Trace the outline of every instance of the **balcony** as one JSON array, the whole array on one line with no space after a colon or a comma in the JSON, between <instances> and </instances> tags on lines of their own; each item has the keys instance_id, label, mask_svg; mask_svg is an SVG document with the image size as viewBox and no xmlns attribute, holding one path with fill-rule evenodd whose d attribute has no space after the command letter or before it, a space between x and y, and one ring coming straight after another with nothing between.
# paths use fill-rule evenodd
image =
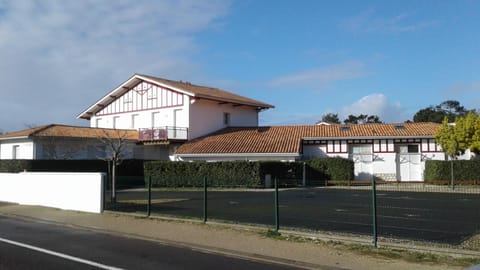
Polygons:
<instances>
[{"instance_id":1,"label":"balcony","mask_svg":"<svg viewBox=\"0 0 480 270\"><path fill-rule=\"evenodd\" d=\"M188 128L184 127L170 127L166 127L150 128L139 128L139 141L145 142L160 141L183 140L188 140Z\"/></svg>"}]
</instances>

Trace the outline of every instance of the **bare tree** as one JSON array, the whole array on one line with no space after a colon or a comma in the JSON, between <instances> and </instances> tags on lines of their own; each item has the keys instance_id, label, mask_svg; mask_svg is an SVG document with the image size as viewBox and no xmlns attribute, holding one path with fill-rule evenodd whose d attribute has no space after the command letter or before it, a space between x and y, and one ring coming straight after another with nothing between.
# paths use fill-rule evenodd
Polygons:
<instances>
[{"instance_id":1,"label":"bare tree","mask_svg":"<svg viewBox=\"0 0 480 270\"><path fill-rule=\"evenodd\" d=\"M121 164L123 160L130 150L127 145L131 142L130 134L128 130L114 130L104 129L98 136L103 146L105 151L105 155L103 159L108 162L109 169L111 173L111 202L116 203L116 172L117 166Z\"/></svg>"}]
</instances>

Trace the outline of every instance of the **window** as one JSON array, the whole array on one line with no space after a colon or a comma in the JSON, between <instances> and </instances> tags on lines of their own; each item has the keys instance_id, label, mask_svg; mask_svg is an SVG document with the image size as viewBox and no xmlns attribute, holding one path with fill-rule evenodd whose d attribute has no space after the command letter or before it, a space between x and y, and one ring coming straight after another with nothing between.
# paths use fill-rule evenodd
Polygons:
<instances>
[{"instance_id":1,"label":"window","mask_svg":"<svg viewBox=\"0 0 480 270\"><path fill-rule=\"evenodd\" d=\"M14 145L12 148L12 159L17 159L19 156L20 146L18 145Z\"/></svg>"},{"instance_id":2,"label":"window","mask_svg":"<svg viewBox=\"0 0 480 270\"><path fill-rule=\"evenodd\" d=\"M408 153L419 153L419 145L408 145Z\"/></svg>"},{"instance_id":3,"label":"window","mask_svg":"<svg viewBox=\"0 0 480 270\"><path fill-rule=\"evenodd\" d=\"M95 121L95 125L97 125L95 127L99 128L103 126L101 126L102 124L102 119L101 118L97 118Z\"/></svg>"},{"instance_id":4,"label":"window","mask_svg":"<svg viewBox=\"0 0 480 270\"><path fill-rule=\"evenodd\" d=\"M151 127L154 128L159 128L161 125L160 112L152 112L151 117Z\"/></svg>"},{"instance_id":5,"label":"window","mask_svg":"<svg viewBox=\"0 0 480 270\"><path fill-rule=\"evenodd\" d=\"M350 148L350 153L353 154L357 155L362 154L371 154L372 152L372 145L370 144L361 144L359 145L352 145Z\"/></svg>"},{"instance_id":6,"label":"window","mask_svg":"<svg viewBox=\"0 0 480 270\"><path fill-rule=\"evenodd\" d=\"M419 145L415 144L411 144L413 145L399 145L398 148L398 153L403 153L401 154L410 153L419 153Z\"/></svg>"},{"instance_id":7,"label":"window","mask_svg":"<svg viewBox=\"0 0 480 270\"><path fill-rule=\"evenodd\" d=\"M131 127L132 129L136 129L138 124L138 116L140 115L136 114L133 114L131 117Z\"/></svg>"},{"instance_id":8,"label":"window","mask_svg":"<svg viewBox=\"0 0 480 270\"><path fill-rule=\"evenodd\" d=\"M349 131L352 129L348 126L342 126L341 129L341 131Z\"/></svg>"},{"instance_id":9,"label":"window","mask_svg":"<svg viewBox=\"0 0 480 270\"><path fill-rule=\"evenodd\" d=\"M395 125L394 128L398 130L404 130L407 128L403 125Z\"/></svg>"},{"instance_id":10,"label":"window","mask_svg":"<svg viewBox=\"0 0 480 270\"><path fill-rule=\"evenodd\" d=\"M223 114L223 121L224 125L228 125L226 126L230 125L230 113L226 112Z\"/></svg>"},{"instance_id":11,"label":"window","mask_svg":"<svg viewBox=\"0 0 480 270\"><path fill-rule=\"evenodd\" d=\"M113 129L114 129L118 128L119 120L120 117L118 116L114 116L113 119Z\"/></svg>"}]
</instances>

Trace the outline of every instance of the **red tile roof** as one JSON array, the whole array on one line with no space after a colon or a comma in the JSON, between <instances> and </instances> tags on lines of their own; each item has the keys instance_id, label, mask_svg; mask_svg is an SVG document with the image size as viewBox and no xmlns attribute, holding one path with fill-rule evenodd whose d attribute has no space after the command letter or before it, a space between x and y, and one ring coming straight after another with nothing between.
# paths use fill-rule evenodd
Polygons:
<instances>
[{"instance_id":1,"label":"red tile roof","mask_svg":"<svg viewBox=\"0 0 480 270\"><path fill-rule=\"evenodd\" d=\"M0 135L0 139L22 138L35 137L59 137L82 138L119 138L119 137L130 140L138 140L138 131L134 130L128 130L108 129L74 126L51 124L27 129L19 131L4 134Z\"/></svg>"},{"instance_id":2,"label":"red tile roof","mask_svg":"<svg viewBox=\"0 0 480 270\"><path fill-rule=\"evenodd\" d=\"M293 126L249 127L232 127L221 130L210 135L187 142L177 149L177 154L225 154L248 153L300 153L302 140L307 138L330 139L355 138L401 138L424 137L432 138L441 125L434 123L404 123L400 124L370 124L348 125L327 125Z\"/></svg>"},{"instance_id":3,"label":"red tile roof","mask_svg":"<svg viewBox=\"0 0 480 270\"><path fill-rule=\"evenodd\" d=\"M223 90L216 88L211 87L192 84L188 82L177 81L160 78L147 75L139 74L135 74L147 78L155 82L171 86L175 88L183 90L190 93L195 97L221 101L232 102L234 103L252 106L264 108L273 108L274 106L263 102L242 96Z\"/></svg>"}]
</instances>

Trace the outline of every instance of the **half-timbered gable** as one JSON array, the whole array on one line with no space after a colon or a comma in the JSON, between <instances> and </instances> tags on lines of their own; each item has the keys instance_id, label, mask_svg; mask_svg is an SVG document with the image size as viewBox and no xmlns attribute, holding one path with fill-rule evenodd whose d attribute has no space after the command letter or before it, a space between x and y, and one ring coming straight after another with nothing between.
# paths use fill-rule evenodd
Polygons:
<instances>
[{"instance_id":1,"label":"half-timbered gable","mask_svg":"<svg viewBox=\"0 0 480 270\"><path fill-rule=\"evenodd\" d=\"M271 105L219 89L191 84L190 82L175 81L139 74L135 74L128 80L102 98L77 117L90 120L90 127L136 129L140 131L140 141L154 141L185 140L195 138L218 130L227 126L258 126L258 114L261 110L274 107Z\"/></svg>"},{"instance_id":2,"label":"half-timbered gable","mask_svg":"<svg viewBox=\"0 0 480 270\"><path fill-rule=\"evenodd\" d=\"M174 91L170 89L146 82L141 82L117 98L94 115L99 116L110 115L115 114L137 112L148 110L158 109L183 106L184 102L184 94Z\"/></svg>"}]
</instances>

